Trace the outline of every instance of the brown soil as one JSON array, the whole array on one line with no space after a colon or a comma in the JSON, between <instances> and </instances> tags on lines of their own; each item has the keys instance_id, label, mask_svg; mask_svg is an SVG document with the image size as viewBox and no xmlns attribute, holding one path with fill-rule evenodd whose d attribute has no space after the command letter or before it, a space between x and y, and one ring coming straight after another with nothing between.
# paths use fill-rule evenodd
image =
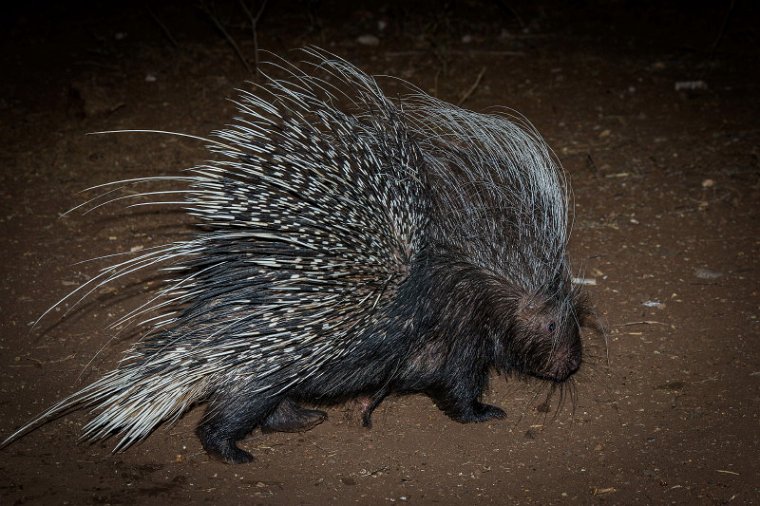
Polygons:
<instances>
[{"instance_id":1,"label":"brown soil","mask_svg":"<svg viewBox=\"0 0 760 506\"><path fill-rule=\"evenodd\" d=\"M570 254L580 275L597 280L588 290L610 327L608 354L597 344L576 380L577 400L561 406L544 383L494 378L487 399L508 409L508 419L480 425L457 425L421 396L388 399L376 412L374 429L362 429L353 406L330 408L328 421L304 434L253 435L242 444L257 456L252 464L231 467L209 459L193 433L201 408L124 454L110 455L111 444L76 445L86 413L77 413L49 424L0 452L0 504L384 504L463 504L658 503L699 504L760 502L760 239L760 65L756 9L749 1L664 8L657 2L577 2L567 3L460 2L452 5L375 2L359 9L350 2L272 2L259 23L259 46L282 56L289 49L314 44L341 55L371 73L400 76L441 97L480 111L497 104L520 110L546 136L571 176L577 208ZM115 284L101 290L64 319L65 303L30 331L30 322L108 261L79 264L81 260L166 242L180 232L186 221L175 213L110 205L88 214L61 214L88 198L77 192L92 185L139 176L173 174L206 159L204 148L192 140L149 134L84 135L101 130L148 128L204 135L226 123L234 108L226 99L252 78L211 19L219 21L252 65L254 50L249 24L238 3L216 3L213 15L185 2L132 4L29 2L6 13L2 25L0 233L4 239L0 296L0 433L7 434L36 413L114 366L127 340L106 325L148 297L153 284ZM380 45L360 45L358 36L376 34ZM676 89L682 81L698 83L691 89Z\"/></svg>"}]
</instances>

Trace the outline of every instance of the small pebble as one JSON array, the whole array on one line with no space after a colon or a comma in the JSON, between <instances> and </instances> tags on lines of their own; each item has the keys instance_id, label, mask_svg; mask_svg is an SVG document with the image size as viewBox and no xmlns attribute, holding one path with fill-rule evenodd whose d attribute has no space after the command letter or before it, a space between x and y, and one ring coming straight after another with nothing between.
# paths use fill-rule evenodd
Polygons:
<instances>
[{"instance_id":1,"label":"small pebble","mask_svg":"<svg viewBox=\"0 0 760 506\"><path fill-rule=\"evenodd\" d=\"M380 42L379 38L374 35L370 34L365 34L357 37L356 42L362 45L369 46L378 46Z\"/></svg>"},{"instance_id":2,"label":"small pebble","mask_svg":"<svg viewBox=\"0 0 760 506\"><path fill-rule=\"evenodd\" d=\"M699 268L695 270L695 277L702 279L716 279L722 277L723 273L709 269L705 268Z\"/></svg>"},{"instance_id":3,"label":"small pebble","mask_svg":"<svg viewBox=\"0 0 760 506\"><path fill-rule=\"evenodd\" d=\"M707 90L708 86L706 82L701 80L696 80L692 81L680 81L676 82L674 86L676 91L700 91Z\"/></svg>"}]
</instances>

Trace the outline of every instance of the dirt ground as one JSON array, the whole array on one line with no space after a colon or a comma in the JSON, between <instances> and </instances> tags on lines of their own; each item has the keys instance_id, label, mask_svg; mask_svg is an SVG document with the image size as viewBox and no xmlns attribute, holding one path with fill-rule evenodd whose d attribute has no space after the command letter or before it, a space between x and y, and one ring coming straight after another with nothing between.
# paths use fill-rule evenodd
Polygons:
<instances>
[{"instance_id":1,"label":"dirt ground","mask_svg":"<svg viewBox=\"0 0 760 506\"><path fill-rule=\"evenodd\" d=\"M112 440L96 445L76 444L86 413L76 413L47 425L0 452L0 504L506 504L760 504L760 84L759 9L747 0L709 4L610 1L538 2L367 3L360 8L349 2L270 2L257 24L258 46L279 56L312 43L344 57L371 73L400 76L439 97L481 112L496 104L520 110L545 135L571 177L576 205L570 255L578 275L597 282L587 290L609 325L608 349L596 341L575 381L578 399L561 407L544 382L493 379L486 399L507 409L508 419L479 425L457 425L422 396L389 399L377 410L372 430L362 428L353 405L329 408L329 420L306 434L251 435L242 445L256 455L254 463L231 467L208 458L192 431L203 411L196 408L173 427L157 430L148 440L123 454L111 455ZM235 88L249 88L255 52L250 20L239 3L139 2L28 2L3 13L0 85L2 286L0 290L0 434L6 435L49 405L113 367L127 341L107 325L148 298L155 282L107 286L63 319L68 303L30 327L50 306L109 262L81 260L168 242L187 228L187 218L158 209L129 210L117 203L87 213L62 214L89 197L78 192L90 186L133 177L172 174L206 160L203 145L190 139L148 134L85 135L102 130L145 128L205 135L229 121Z\"/></svg>"}]
</instances>

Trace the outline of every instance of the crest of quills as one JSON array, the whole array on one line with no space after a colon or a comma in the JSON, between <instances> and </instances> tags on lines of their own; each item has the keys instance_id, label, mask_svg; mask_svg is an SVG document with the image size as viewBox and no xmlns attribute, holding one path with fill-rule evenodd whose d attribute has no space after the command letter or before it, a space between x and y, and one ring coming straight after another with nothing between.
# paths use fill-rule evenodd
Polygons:
<instances>
[{"instance_id":1,"label":"crest of quills","mask_svg":"<svg viewBox=\"0 0 760 506\"><path fill-rule=\"evenodd\" d=\"M491 371L529 375L562 384L578 370L582 361L581 327L595 320L589 303L572 281L566 250L568 235L568 186L542 137L522 121L467 111L417 91L396 100L385 97L376 80L342 59L318 50L307 50L307 72L281 61L277 66L289 72L287 80L270 79L253 93L244 92L237 98L238 117L208 141L213 160L171 180L186 197L182 204L199 222L193 237L144 252L104 270L69 297L110 282L136 270L166 268L173 274L149 304L132 312L126 319L157 313L114 371L57 403L7 438L2 447L58 416L86 406L96 413L83 429L83 440L101 440L119 432L118 452L147 437L159 424L175 421L195 404L205 403L207 412L196 431L206 451L228 463L249 462L253 457L236 444L252 431L305 431L322 422L327 414L300 404L330 405L354 398L364 399L363 422L369 427L373 410L390 394L424 393L453 420L473 423L506 416L500 408L480 402ZM155 178L113 184L138 185Z\"/></svg>"}]
</instances>

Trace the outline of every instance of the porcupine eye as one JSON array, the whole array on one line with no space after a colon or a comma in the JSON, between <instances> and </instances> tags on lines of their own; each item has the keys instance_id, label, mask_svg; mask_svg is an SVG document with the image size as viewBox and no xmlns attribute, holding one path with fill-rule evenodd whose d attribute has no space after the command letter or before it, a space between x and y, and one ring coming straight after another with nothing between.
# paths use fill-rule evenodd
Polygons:
<instances>
[{"instance_id":1,"label":"porcupine eye","mask_svg":"<svg viewBox=\"0 0 760 506\"><path fill-rule=\"evenodd\" d=\"M548 333L554 333L554 332L556 329L556 323L553 321L552 321L547 325L546 329Z\"/></svg>"}]
</instances>

